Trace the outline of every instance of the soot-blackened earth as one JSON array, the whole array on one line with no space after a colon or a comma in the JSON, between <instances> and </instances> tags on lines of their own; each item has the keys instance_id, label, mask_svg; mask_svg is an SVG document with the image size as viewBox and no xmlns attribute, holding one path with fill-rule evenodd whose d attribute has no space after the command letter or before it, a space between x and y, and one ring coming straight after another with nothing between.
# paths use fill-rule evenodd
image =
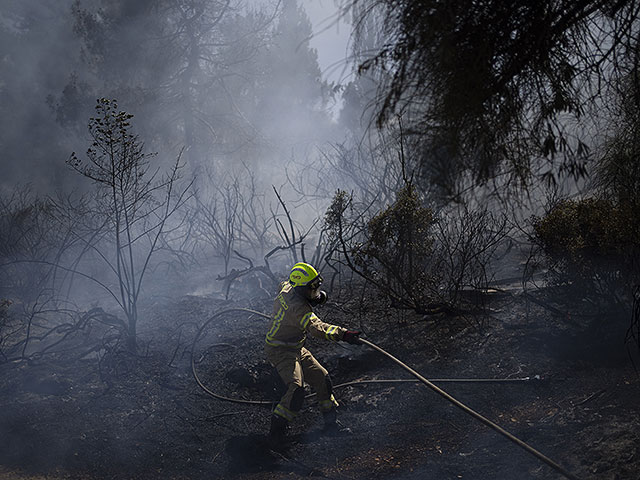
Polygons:
<instances>
[{"instance_id":1,"label":"soot-blackened earth","mask_svg":"<svg viewBox=\"0 0 640 480\"><path fill-rule=\"evenodd\" d=\"M60 345L59 352L0 365L0 479L267 479L315 477L337 479L555 479L563 476L460 410L423 385L407 383L337 386L355 380L411 378L393 362L367 347L308 340L307 346L332 374L339 403L339 419L351 432L330 436L322 433L322 418L311 398L289 431L291 441L283 451L271 451L265 441L271 407L224 402L207 395L196 383L191 372L191 348L199 377L212 392L237 399L276 401L283 389L273 368L266 362L262 350L268 320L242 313L227 314L210 323L194 346L193 341L199 329L214 313L241 305L270 313L269 299L229 301L203 296L186 297L145 305L141 319L138 354L132 355L122 348L93 348L108 330L101 325ZM423 316L395 311L380 301L342 291L317 312L325 320L363 331L364 336L430 378L532 378L528 381L505 383L439 383L447 392L540 451L581 479L631 480L640 478L640 382L624 340L629 319L562 318L523 295L503 295L486 299L486 313L460 316ZM546 291L537 291L536 298L550 302Z\"/></svg>"}]
</instances>

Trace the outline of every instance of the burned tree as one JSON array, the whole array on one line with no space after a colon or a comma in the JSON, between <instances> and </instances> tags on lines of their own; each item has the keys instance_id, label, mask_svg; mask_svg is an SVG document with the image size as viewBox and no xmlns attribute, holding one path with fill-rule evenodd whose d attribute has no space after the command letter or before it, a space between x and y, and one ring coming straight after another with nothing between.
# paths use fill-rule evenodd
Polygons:
<instances>
[{"instance_id":1,"label":"burned tree","mask_svg":"<svg viewBox=\"0 0 640 480\"><path fill-rule=\"evenodd\" d=\"M115 277L117 290L102 285L116 301L125 314L128 326L128 345L133 350L136 346L136 329L138 318L138 302L146 273L153 255L158 250L160 238L167 232L169 219L173 217L189 196L190 184L183 188L178 187L179 172L181 165L179 156L167 175L159 179L159 170L149 171L151 154L145 153L143 144L137 135L131 133L131 114L118 110L117 102L103 98L98 100L96 108L97 115L89 120L89 132L94 142L87 151L87 160L80 160L74 152L68 161L70 167L95 183L96 195L93 216L102 219L99 223L100 234L92 236L91 248ZM108 243L101 242L103 237Z\"/></svg>"}]
</instances>

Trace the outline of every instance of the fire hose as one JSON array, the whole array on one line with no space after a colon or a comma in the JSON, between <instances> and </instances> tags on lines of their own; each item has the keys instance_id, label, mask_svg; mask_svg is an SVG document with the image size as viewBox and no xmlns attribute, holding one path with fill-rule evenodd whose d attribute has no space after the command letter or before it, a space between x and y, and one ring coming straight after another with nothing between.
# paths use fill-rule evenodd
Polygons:
<instances>
[{"instance_id":1,"label":"fire hose","mask_svg":"<svg viewBox=\"0 0 640 480\"><path fill-rule=\"evenodd\" d=\"M377 345L365 339L359 338L360 342L385 356L405 370L426 386L469 415L500 434L549 466L565 477L571 480L580 480L576 476L548 457L487 418L464 404L433 383L436 379L429 380L413 369ZM245 308L232 308L224 310L213 315L201 326L194 339L191 351L191 367L194 378L198 385L209 395L219 400L236 403L256 405L271 405L275 403L270 401L248 400L232 398L217 394L206 387L197 374L195 358L195 346L208 325L217 318L223 315L234 312L245 312L271 319L269 315L253 310ZM440 382L473 382L474 380L484 382L517 381L526 381L531 380L527 377L523 379L439 379ZM404 382L408 380L361 380L334 386L334 388L365 383L395 383ZM306 397L314 397L313 394Z\"/></svg>"}]
</instances>

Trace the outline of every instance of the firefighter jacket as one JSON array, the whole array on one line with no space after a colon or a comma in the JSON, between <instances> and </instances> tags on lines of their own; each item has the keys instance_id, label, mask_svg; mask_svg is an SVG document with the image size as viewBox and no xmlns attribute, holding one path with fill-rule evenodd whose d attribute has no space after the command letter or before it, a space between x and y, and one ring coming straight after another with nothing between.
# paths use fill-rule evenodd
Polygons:
<instances>
[{"instance_id":1,"label":"firefighter jacket","mask_svg":"<svg viewBox=\"0 0 640 480\"><path fill-rule=\"evenodd\" d=\"M305 299L295 293L293 285L285 281L274 303L273 320L271 328L267 334L265 340L267 344L273 347L281 347L293 349L301 349L305 342L307 333L315 337L332 341L337 341L341 340L346 329L323 322L313 312L310 303Z\"/></svg>"}]
</instances>

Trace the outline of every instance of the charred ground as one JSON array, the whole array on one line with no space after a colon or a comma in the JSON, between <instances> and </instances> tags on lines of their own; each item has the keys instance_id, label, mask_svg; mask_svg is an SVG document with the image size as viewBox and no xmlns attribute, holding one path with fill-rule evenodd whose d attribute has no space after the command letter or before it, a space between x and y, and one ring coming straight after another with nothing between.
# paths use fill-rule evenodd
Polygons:
<instances>
[{"instance_id":1,"label":"charred ground","mask_svg":"<svg viewBox=\"0 0 640 480\"><path fill-rule=\"evenodd\" d=\"M221 402L203 394L190 373L190 350L199 327L216 312L241 305L269 313L270 299L234 303L203 296L185 296L177 300L145 305L139 355L90 348L105 331L100 325L69 340L62 352L0 366L0 478L139 479L223 478L258 479L317 477L329 478L472 479L560 478L558 474L424 387L412 384L351 386L338 389L340 419L352 429L351 436L329 437L320 435L321 418L310 399L292 430L294 441L285 455L272 454L260 446L259 439L268 430L269 408ZM505 295L490 299L486 313L459 317L403 315L374 300L362 302L343 293L319 311L322 317L339 324L363 329L367 337L430 378L516 378L539 375L541 380L511 384L441 384L444 389L581 477L615 480L640 478L638 379L623 342L628 320L589 322L579 317L561 318L522 295ZM231 313L212 324L194 348L198 372L210 389L235 398L276 400L279 394L278 378L262 356L262 344L267 320ZM362 346L346 346L310 341L308 346L331 372L335 385L359 379L407 378L406 374L378 354ZM535 294L537 299L550 300L543 289Z\"/></svg>"}]
</instances>

